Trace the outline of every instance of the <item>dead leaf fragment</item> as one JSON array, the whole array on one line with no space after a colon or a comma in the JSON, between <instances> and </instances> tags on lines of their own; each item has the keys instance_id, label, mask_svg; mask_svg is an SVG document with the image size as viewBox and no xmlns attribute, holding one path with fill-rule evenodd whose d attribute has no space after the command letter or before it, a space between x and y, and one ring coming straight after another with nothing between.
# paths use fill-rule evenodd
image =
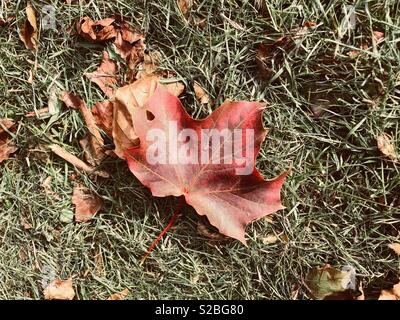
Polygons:
<instances>
[{"instance_id":1,"label":"dead leaf fragment","mask_svg":"<svg viewBox=\"0 0 400 320\"><path fill-rule=\"evenodd\" d=\"M196 82L194 84L194 91L197 99L199 100L201 104L206 104L210 102L209 96L201 86Z\"/></svg>"},{"instance_id":2,"label":"dead leaf fragment","mask_svg":"<svg viewBox=\"0 0 400 320\"><path fill-rule=\"evenodd\" d=\"M72 278L70 278L66 280L57 279L53 280L44 290L44 296L46 300L71 300L74 298L75 294L73 287L73 285Z\"/></svg>"},{"instance_id":3,"label":"dead leaf fragment","mask_svg":"<svg viewBox=\"0 0 400 320\"><path fill-rule=\"evenodd\" d=\"M385 133L381 133L377 138L377 146L380 152L385 156L390 159L394 161L397 160L398 157L395 150L392 138L387 134Z\"/></svg>"},{"instance_id":4,"label":"dead leaf fragment","mask_svg":"<svg viewBox=\"0 0 400 320\"><path fill-rule=\"evenodd\" d=\"M177 3L179 8L183 15L185 15L187 14L189 10L192 5L192 0L177 0Z\"/></svg>"},{"instance_id":5,"label":"dead leaf fragment","mask_svg":"<svg viewBox=\"0 0 400 320\"><path fill-rule=\"evenodd\" d=\"M353 269L346 271L339 270L330 266L329 263L323 267L312 268L308 274L306 278L305 282L312 295L318 300L322 300L329 296L333 295L337 296L338 294L343 293L350 288L351 282L352 284L352 279L355 275L355 270Z\"/></svg>"},{"instance_id":6,"label":"dead leaf fragment","mask_svg":"<svg viewBox=\"0 0 400 320\"><path fill-rule=\"evenodd\" d=\"M92 219L95 214L101 209L103 203L102 199L92 192L87 188L81 184L76 184L74 189L72 198L72 202L75 206L75 220L78 222L86 222Z\"/></svg>"},{"instance_id":7,"label":"dead leaf fragment","mask_svg":"<svg viewBox=\"0 0 400 320\"><path fill-rule=\"evenodd\" d=\"M112 129L113 117L114 103L108 100L100 102L98 102L93 106L92 111L93 116L95 120L96 125L100 128L110 137L112 137Z\"/></svg>"},{"instance_id":8,"label":"dead leaf fragment","mask_svg":"<svg viewBox=\"0 0 400 320\"><path fill-rule=\"evenodd\" d=\"M124 289L123 291L116 293L112 294L107 300L124 300L124 298L130 294L129 290L128 289Z\"/></svg>"},{"instance_id":9,"label":"dead leaf fragment","mask_svg":"<svg viewBox=\"0 0 400 320\"><path fill-rule=\"evenodd\" d=\"M73 165L79 170L81 170L88 173L89 174L93 174L104 178L108 178L110 177L109 173L105 172L106 171L97 170L93 167L89 165L64 149L56 144L53 144L49 146L50 150L60 157Z\"/></svg>"},{"instance_id":10,"label":"dead leaf fragment","mask_svg":"<svg viewBox=\"0 0 400 320\"><path fill-rule=\"evenodd\" d=\"M387 246L394 251L397 255L400 255L400 243L392 243Z\"/></svg>"},{"instance_id":11,"label":"dead leaf fragment","mask_svg":"<svg viewBox=\"0 0 400 320\"><path fill-rule=\"evenodd\" d=\"M0 163L9 158L12 153L16 152L18 148L15 145L7 131L7 130L12 131L14 130L14 122L10 119L0 119Z\"/></svg>"},{"instance_id":12,"label":"dead leaf fragment","mask_svg":"<svg viewBox=\"0 0 400 320\"><path fill-rule=\"evenodd\" d=\"M88 79L97 84L100 88L108 97L112 97L114 93L114 87L117 83L116 75L117 71L117 65L115 61L110 59L109 54L104 50L102 60L100 65L97 70L91 73L87 73L85 74Z\"/></svg>"},{"instance_id":13,"label":"dead leaf fragment","mask_svg":"<svg viewBox=\"0 0 400 320\"><path fill-rule=\"evenodd\" d=\"M381 44L379 43L383 42L385 34L384 33L384 32L377 31L373 31L373 36L374 40L377 44Z\"/></svg>"},{"instance_id":14,"label":"dead leaf fragment","mask_svg":"<svg viewBox=\"0 0 400 320\"><path fill-rule=\"evenodd\" d=\"M26 48L33 51L36 51L38 47L38 34L37 25L36 14L33 8L29 2L26 7L26 11L27 19L24 24L21 31L20 32L20 38L23 42Z\"/></svg>"},{"instance_id":15,"label":"dead leaf fragment","mask_svg":"<svg viewBox=\"0 0 400 320\"><path fill-rule=\"evenodd\" d=\"M197 227L197 232L201 235L208 238L218 241L227 239L227 237L217 231L212 230L210 227L205 224L201 223L203 222L198 222Z\"/></svg>"},{"instance_id":16,"label":"dead leaf fragment","mask_svg":"<svg viewBox=\"0 0 400 320\"><path fill-rule=\"evenodd\" d=\"M392 289L390 290L382 290L378 300L400 300L400 281L398 284L394 285Z\"/></svg>"},{"instance_id":17,"label":"dead leaf fragment","mask_svg":"<svg viewBox=\"0 0 400 320\"><path fill-rule=\"evenodd\" d=\"M79 109L83 101L80 97L70 92L63 91L60 95L60 100L69 108L75 109Z\"/></svg>"},{"instance_id":18,"label":"dead leaf fragment","mask_svg":"<svg viewBox=\"0 0 400 320\"><path fill-rule=\"evenodd\" d=\"M265 244L272 244L276 243L279 239L276 235L272 234L270 234L268 235L262 239L262 242Z\"/></svg>"}]
</instances>

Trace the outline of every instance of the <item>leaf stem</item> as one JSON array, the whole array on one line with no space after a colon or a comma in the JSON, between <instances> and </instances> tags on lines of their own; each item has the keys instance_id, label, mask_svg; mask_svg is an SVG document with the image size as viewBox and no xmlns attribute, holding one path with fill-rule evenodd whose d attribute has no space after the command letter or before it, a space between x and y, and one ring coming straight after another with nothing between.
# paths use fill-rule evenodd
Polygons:
<instances>
[{"instance_id":1,"label":"leaf stem","mask_svg":"<svg viewBox=\"0 0 400 320\"><path fill-rule=\"evenodd\" d=\"M147 257L151 252L157 243L172 226L180 213L184 204L185 204L185 200L184 196L181 196L179 200L178 206L176 207L170 220L168 224L164 229L154 241L148 249L146 253L141 260L141 264L143 264Z\"/></svg>"}]
</instances>

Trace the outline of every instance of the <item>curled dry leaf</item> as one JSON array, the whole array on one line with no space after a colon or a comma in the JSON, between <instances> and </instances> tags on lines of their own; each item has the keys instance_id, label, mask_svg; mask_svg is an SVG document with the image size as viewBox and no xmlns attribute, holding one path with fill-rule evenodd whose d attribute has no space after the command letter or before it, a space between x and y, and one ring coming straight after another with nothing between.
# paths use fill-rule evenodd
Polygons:
<instances>
[{"instance_id":1,"label":"curled dry leaf","mask_svg":"<svg viewBox=\"0 0 400 320\"><path fill-rule=\"evenodd\" d=\"M194 84L194 91L197 99L199 100L201 104L206 104L210 102L209 96L201 86L196 82Z\"/></svg>"},{"instance_id":2,"label":"curled dry leaf","mask_svg":"<svg viewBox=\"0 0 400 320\"><path fill-rule=\"evenodd\" d=\"M397 255L400 255L400 243L392 243L387 246L394 251Z\"/></svg>"},{"instance_id":3,"label":"curled dry leaf","mask_svg":"<svg viewBox=\"0 0 400 320\"><path fill-rule=\"evenodd\" d=\"M123 291L116 293L112 294L107 300L122 300L126 298L130 293L128 289L124 289Z\"/></svg>"},{"instance_id":4,"label":"curled dry leaf","mask_svg":"<svg viewBox=\"0 0 400 320\"><path fill-rule=\"evenodd\" d=\"M11 154L17 151L17 147L16 146L7 132L7 130L12 131L14 130L14 122L10 119L0 119L0 163L9 158Z\"/></svg>"},{"instance_id":5,"label":"curled dry leaf","mask_svg":"<svg viewBox=\"0 0 400 320\"><path fill-rule=\"evenodd\" d=\"M125 150L139 145L139 140L134 129L133 123L137 109L143 108L148 102L150 98L153 94L159 82L162 78L155 75L149 75L143 77L131 84L118 89L115 94L114 99L113 130L113 136L115 147L115 152L118 157L125 159ZM183 92L184 88L183 84L176 82L174 83L170 83L165 86L170 93L176 96L179 96Z\"/></svg>"},{"instance_id":6,"label":"curled dry leaf","mask_svg":"<svg viewBox=\"0 0 400 320\"><path fill-rule=\"evenodd\" d=\"M36 14L32 6L28 3L26 7L26 12L27 18L20 32L20 38L23 42L26 48L33 51L36 51L38 47L38 34L37 25Z\"/></svg>"},{"instance_id":7,"label":"curled dry leaf","mask_svg":"<svg viewBox=\"0 0 400 320\"><path fill-rule=\"evenodd\" d=\"M105 178L109 178L110 175L107 172L99 170L89 165L64 149L56 144L49 145L49 149L54 153L66 161L73 165L79 170Z\"/></svg>"},{"instance_id":8,"label":"curled dry leaf","mask_svg":"<svg viewBox=\"0 0 400 320\"><path fill-rule=\"evenodd\" d=\"M381 133L377 138L377 146L380 152L385 156L390 159L394 161L397 160L398 157L395 151L395 148L392 139L388 134L384 133Z\"/></svg>"},{"instance_id":9,"label":"curled dry leaf","mask_svg":"<svg viewBox=\"0 0 400 320\"><path fill-rule=\"evenodd\" d=\"M100 102L98 102L93 106L92 110L93 116L95 120L97 126L103 130L109 137L112 137L112 125L113 121L114 103L108 100Z\"/></svg>"},{"instance_id":10,"label":"curled dry leaf","mask_svg":"<svg viewBox=\"0 0 400 320\"><path fill-rule=\"evenodd\" d=\"M95 214L101 209L103 203L102 199L92 192L87 188L81 184L76 184L73 191L72 202L75 206L75 220L78 222L86 222L92 219Z\"/></svg>"},{"instance_id":11,"label":"curled dry leaf","mask_svg":"<svg viewBox=\"0 0 400 320\"><path fill-rule=\"evenodd\" d=\"M110 59L109 54L104 50L102 60L100 65L95 72L85 74L88 79L97 84L100 88L108 97L112 97L114 93L114 88L117 83L117 77L116 79L117 69L117 65L115 61Z\"/></svg>"},{"instance_id":12,"label":"curled dry leaf","mask_svg":"<svg viewBox=\"0 0 400 320\"><path fill-rule=\"evenodd\" d=\"M60 95L60 100L69 108L75 109L79 109L83 101L80 97L69 92L63 91Z\"/></svg>"},{"instance_id":13,"label":"curled dry leaf","mask_svg":"<svg viewBox=\"0 0 400 320\"><path fill-rule=\"evenodd\" d=\"M394 285L392 289L390 290L382 290L378 300L400 300L400 281L398 284Z\"/></svg>"},{"instance_id":14,"label":"curled dry leaf","mask_svg":"<svg viewBox=\"0 0 400 320\"><path fill-rule=\"evenodd\" d=\"M336 298L339 298L339 295L349 289L352 283L355 276L355 270L352 268L346 271L336 269L327 264L326 266L322 267L313 268L308 274L305 280L305 282L312 295L317 299L322 300L334 294Z\"/></svg>"},{"instance_id":15,"label":"curled dry leaf","mask_svg":"<svg viewBox=\"0 0 400 320\"><path fill-rule=\"evenodd\" d=\"M53 280L44 290L44 296L46 300L71 300L74 298L75 294L73 287L73 285L72 278L70 278L66 280L57 279Z\"/></svg>"}]
</instances>

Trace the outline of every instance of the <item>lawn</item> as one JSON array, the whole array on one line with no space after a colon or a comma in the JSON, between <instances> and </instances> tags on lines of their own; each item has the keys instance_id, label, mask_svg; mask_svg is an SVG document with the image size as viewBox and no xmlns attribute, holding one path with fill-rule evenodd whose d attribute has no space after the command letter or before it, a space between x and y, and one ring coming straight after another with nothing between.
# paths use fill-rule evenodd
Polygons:
<instances>
[{"instance_id":1,"label":"lawn","mask_svg":"<svg viewBox=\"0 0 400 320\"><path fill-rule=\"evenodd\" d=\"M103 299L127 287L131 299L305 299L312 298L303 283L310 269L328 263L338 268L349 265L354 267L368 297L376 298L380 291L398 282L400 271L400 259L387 245L400 240L400 165L382 155L377 148L377 136L385 132L392 137L397 152L400 144L400 4L397 0L375 1L350 1L356 8L355 25L343 29L345 1L258 0L197 0L191 8L189 17L182 14L175 1L87 0L80 4L67 5L63 0L46 1L55 7L57 30L40 30L39 50L35 54L25 48L18 35L19 28L25 20L25 1L1 1L0 18L16 14L16 19L0 29L0 118L12 118L18 123L14 138L19 150L0 166L0 299L43 299L43 286L53 279L73 277L77 299ZM172 70L187 86L180 98L189 113L196 118L205 117L226 99L264 101L269 105L264 114L264 124L270 130L257 159L257 167L267 179L291 168L291 172L281 192L285 209L275 214L272 219L260 219L247 227L248 248L235 239L216 241L197 231L199 225L208 228L208 223L187 205L173 227L159 243L143 265L139 260L152 242L167 224L177 203L176 198L155 198L129 171L124 161L109 156L101 166L111 174L109 179L88 177L49 151L47 145L57 143L79 157L83 157L79 139L88 131L79 112L61 107L55 115L42 117L25 117L27 113L47 106L51 92L67 90L82 96L88 106L104 99L104 94L83 75L97 68L105 45L89 43L71 32L69 27L85 15L97 20L118 13L146 33L147 49L162 53L161 68ZM104 206L90 223L66 222L75 210L70 200L75 180L80 181L104 199ZM276 55L264 57L262 66L256 59L258 44L272 45L283 36L293 36L294 48L276 48ZM211 103L205 105L196 100L193 88L195 80L210 94ZM299 37L296 29L308 22L316 23ZM46 193L43 184L49 176L54 196ZM32 4L39 13L45 2L32 0ZM374 30L384 33L384 39L374 40ZM269 235L281 235L274 244L267 240ZM35 69L33 81L28 81L30 69ZM266 75L259 71L267 66L270 72Z\"/></svg>"}]
</instances>

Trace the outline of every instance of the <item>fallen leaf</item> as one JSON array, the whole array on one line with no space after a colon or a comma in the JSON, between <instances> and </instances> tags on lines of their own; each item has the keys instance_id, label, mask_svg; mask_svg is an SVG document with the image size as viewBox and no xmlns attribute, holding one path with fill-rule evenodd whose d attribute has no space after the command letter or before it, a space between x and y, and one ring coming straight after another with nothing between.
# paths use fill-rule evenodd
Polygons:
<instances>
[{"instance_id":1,"label":"fallen leaf","mask_svg":"<svg viewBox=\"0 0 400 320\"><path fill-rule=\"evenodd\" d=\"M11 15L13 16L9 16L5 19L0 18L0 27L6 26L6 25L10 23L14 20L15 20L15 16Z\"/></svg>"},{"instance_id":2,"label":"fallen leaf","mask_svg":"<svg viewBox=\"0 0 400 320\"><path fill-rule=\"evenodd\" d=\"M16 146L9 135L7 131L7 130L12 131L14 131L14 122L10 119L0 119L0 163L8 159L12 153L16 152L18 148Z\"/></svg>"},{"instance_id":3,"label":"fallen leaf","mask_svg":"<svg viewBox=\"0 0 400 320\"><path fill-rule=\"evenodd\" d=\"M392 139L388 134L384 133L381 133L377 138L377 146L381 153L388 158L394 161L397 160L398 157L395 151L394 145Z\"/></svg>"},{"instance_id":4,"label":"fallen leaf","mask_svg":"<svg viewBox=\"0 0 400 320\"><path fill-rule=\"evenodd\" d=\"M24 24L21 31L20 32L20 38L23 42L26 48L33 51L36 51L38 47L38 35L37 24L36 15L34 10L30 3L28 3L26 7L26 11L27 19Z\"/></svg>"},{"instance_id":5,"label":"fallen leaf","mask_svg":"<svg viewBox=\"0 0 400 320\"><path fill-rule=\"evenodd\" d=\"M373 37L375 41L377 44L381 43L384 39L385 34L384 33L384 32L377 31L373 31Z\"/></svg>"},{"instance_id":6,"label":"fallen leaf","mask_svg":"<svg viewBox=\"0 0 400 320\"><path fill-rule=\"evenodd\" d=\"M85 73L85 75L88 79L97 84L100 88L108 97L112 97L114 93L114 88L117 83L116 75L117 71L117 65L115 61L110 59L109 54L104 50L102 60L100 65L95 72Z\"/></svg>"},{"instance_id":7,"label":"fallen leaf","mask_svg":"<svg viewBox=\"0 0 400 320\"><path fill-rule=\"evenodd\" d=\"M290 30L289 34L279 38L274 43L266 44L262 43L258 46L256 56L256 62L258 69L259 76L263 79L268 79L272 78L276 71L283 66L284 60L286 55L296 47L296 42L302 39L308 32L309 28L305 24L304 26Z\"/></svg>"},{"instance_id":8,"label":"fallen leaf","mask_svg":"<svg viewBox=\"0 0 400 320\"><path fill-rule=\"evenodd\" d=\"M196 82L194 84L194 90L196 97L200 102L202 104L208 104L210 100L209 97L209 96L201 86Z\"/></svg>"},{"instance_id":9,"label":"fallen leaf","mask_svg":"<svg viewBox=\"0 0 400 320\"><path fill-rule=\"evenodd\" d=\"M99 102L98 102L93 106L92 110L93 116L95 120L97 126L103 130L109 137L112 137L113 111L114 113L114 103L108 100L105 101Z\"/></svg>"},{"instance_id":10,"label":"fallen leaf","mask_svg":"<svg viewBox=\"0 0 400 320\"><path fill-rule=\"evenodd\" d=\"M52 176L48 176L43 182L42 185L43 189L44 187L45 193L48 197L53 198L58 200L60 199L59 195L55 193L52 189L51 184L52 180Z\"/></svg>"},{"instance_id":11,"label":"fallen leaf","mask_svg":"<svg viewBox=\"0 0 400 320\"><path fill-rule=\"evenodd\" d=\"M69 107L75 109L79 109L82 115L87 127L90 133L80 140L80 144L84 151L86 160L92 165L96 166L100 164L101 162L106 156L105 150L103 148L104 144L104 140L101 135L100 131L96 124L96 121L93 114L87 107L83 100L79 97L71 93L63 92L59 98Z\"/></svg>"},{"instance_id":12,"label":"fallen leaf","mask_svg":"<svg viewBox=\"0 0 400 320\"><path fill-rule=\"evenodd\" d=\"M107 300L124 300L126 296L128 296L130 293L128 289L124 289L123 291L116 293L112 294Z\"/></svg>"},{"instance_id":13,"label":"fallen leaf","mask_svg":"<svg viewBox=\"0 0 400 320\"><path fill-rule=\"evenodd\" d=\"M177 3L179 8L183 15L186 15L188 13L189 9L192 5L192 0L177 0Z\"/></svg>"},{"instance_id":14,"label":"fallen leaf","mask_svg":"<svg viewBox=\"0 0 400 320\"><path fill-rule=\"evenodd\" d=\"M71 300L74 298L75 294L73 287L73 285L72 278L70 278L66 280L57 279L53 280L44 290L44 296L46 300Z\"/></svg>"},{"instance_id":15,"label":"fallen leaf","mask_svg":"<svg viewBox=\"0 0 400 320\"><path fill-rule=\"evenodd\" d=\"M135 117L136 110L144 107L155 90L158 84L162 79L160 76L152 75L143 77L131 84L118 89L115 94L114 99L113 130L113 136L115 147L114 153L122 159L126 159L124 153L126 149L137 146L139 142L133 126L133 120ZM165 85L165 86L173 95L177 96L182 93L184 86L180 83L176 82Z\"/></svg>"},{"instance_id":16,"label":"fallen leaf","mask_svg":"<svg viewBox=\"0 0 400 320\"><path fill-rule=\"evenodd\" d=\"M268 235L262 239L262 242L265 244L272 244L276 243L279 239L276 235L272 234L270 234Z\"/></svg>"},{"instance_id":17,"label":"fallen leaf","mask_svg":"<svg viewBox=\"0 0 400 320\"><path fill-rule=\"evenodd\" d=\"M397 255L400 255L400 243L392 243L387 246L394 251Z\"/></svg>"},{"instance_id":18,"label":"fallen leaf","mask_svg":"<svg viewBox=\"0 0 400 320\"><path fill-rule=\"evenodd\" d=\"M49 114L49 108L47 107L39 109L38 110L26 113L25 116L26 117L30 118L35 117L39 117L46 114Z\"/></svg>"},{"instance_id":19,"label":"fallen leaf","mask_svg":"<svg viewBox=\"0 0 400 320\"><path fill-rule=\"evenodd\" d=\"M400 300L400 281L398 284L394 285L392 289L390 290L382 290L378 300Z\"/></svg>"},{"instance_id":20,"label":"fallen leaf","mask_svg":"<svg viewBox=\"0 0 400 320\"><path fill-rule=\"evenodd\" d=\"M351 269L347 271L342 271L332 267L328 264L323 267L319 267L311 269L306 278L305 282L312 295L318 300L322 300L334 294L337 299L339 298L338 294L345 293L350 287L352 283L352 278L355 277L355 270Z\"/></svg>"},{"instance_id":21,"label":"fallen leaf","mask_svg":"<svg viewBox=\"0 0 400 320\"><path fill-rule=\"evenodd\" d=\"M197 157L199 150L207 150L208 156L207 163L211 162L210 155L213 159L212 144L207 147L201 146L201 139L192 146L185 142L173 140L174 133L169 134L169 128L170 122L176 124L178 132L183 129L192 129L199 138L203 129L251 130L254 134L254 141L249 142L248 146L241 145L248 151L250 147L254 152L254 157L258 154L261 144L267 133L262 124L262 113L265 107L264 103L250 102L236 102L226 101L208 117L203 120L195 120L188 115L177 97L171 94L164 88L159 85L149 100L146 108L136 108L135 116L132 118L134 131L140 141L140 145L126 151L127 162L131 171L143 184L149 188L154 196L161 197L183 195L187 203L193 207L199 215L206 215L211 224L218 228L219 232L227 236L237 239L246 245L245 234L245 227L252 221L273 213L284 208L280 200L280 190L287 173L282 174L274 179L269 181L264 180L252 162L249 175L238 175L237 170L244 169L245 163L239 164L235 162L231 163L213 164L199 164L197 160L190 164L182 165L173 160L167 164L149 163L147 159L148 145L146 139L147 133L153 129L161 130L165 135L166 143L176 145L179 151L180 147L188 148ZM159 153L169 154L166 149L160 149ZM178 155L169 153L171 158Z\"/></svg>"},{"instance_id":22,"label":"fallen leaf","mask_svg":"<svg viewBox=\"0 0 400 320\"><path fill-rule=\"evenodd\" d=\"M80 97L70 92L63 91L60 95L60 100L69 108L75 109L79 109L80 108L83 101Z\"/></svg>"},{"instance_id":23,"label":"fallen leaf","mask_svg":"<svg viewBox=\"0 0 400 320\"><path fill-rule=\"evenodd\" d=\"M103 256L101 250L99 250L94 257L94 260L96 268L96 274L100 276L105 275L105 270Z\"/></svg>"},{"instance_id":24,"label":"fallen leaf","mask_svg":"<svg viewBox=\"0 0 400 320\"><path fill-rule=\"evenodd\" d=\"M102 199L92 192L87 188L81 184L76 184L73 191L72 202L75 206L75 221L80 222L86 222L92 219L95 214L101 209L103 203Z\"/></svg>"},{"instance_id":25,"label":"fallen leaf","mask_svg":"<svg viewBox=\"0 0 400 320\"><path fill-rule=\"evenodd\" d=\"M66 161L73 165L79 170L105 178L109 178L110 175L106 172L101 170L97 170L93 167L89 165L64 149L56 144L49 145L49 149L54 153Z\"/></svg>"}]
</instances>

